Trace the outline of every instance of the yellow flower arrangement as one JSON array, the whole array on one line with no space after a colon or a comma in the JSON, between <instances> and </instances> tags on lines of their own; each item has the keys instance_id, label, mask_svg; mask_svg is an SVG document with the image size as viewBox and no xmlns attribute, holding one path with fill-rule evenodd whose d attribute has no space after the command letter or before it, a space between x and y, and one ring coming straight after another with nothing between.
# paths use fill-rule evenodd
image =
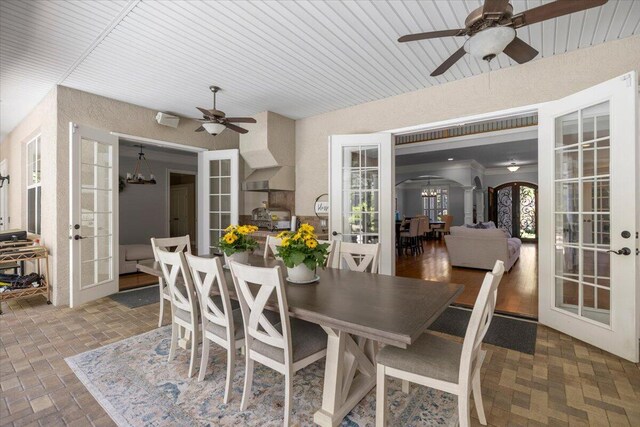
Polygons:
<instances>
[{"instance_id":1,"label":"yellow flower arrangement","mask_svg":"<svg viewBox=\"0 0 640 427\"><path fill-rule=\"evenodd\" d=\"M250 235L257 231L258 227L251 225L229 225L225 230L226 234L221 237L219 242L219 246L227 256L229 256L237 252L251 251L257 248L258 246L257 242Z\"/></svg>"},{"instance_id":2,"label":"yellow flower arrangement","mask_svg":"<svg viewBox=\"0 0 640 427\"><path fill-rule=\"evenodd\" d=\"M318 266L324 266L328 255L328 243L320 243L318 242L314 227L308 224L302 224L297 231L286 231L279 233L277 237L283 240L277 248L277 254L288 268L292 268L296 266L304 263L309 269L313 270Z\"/></svg>"}]
</instances>

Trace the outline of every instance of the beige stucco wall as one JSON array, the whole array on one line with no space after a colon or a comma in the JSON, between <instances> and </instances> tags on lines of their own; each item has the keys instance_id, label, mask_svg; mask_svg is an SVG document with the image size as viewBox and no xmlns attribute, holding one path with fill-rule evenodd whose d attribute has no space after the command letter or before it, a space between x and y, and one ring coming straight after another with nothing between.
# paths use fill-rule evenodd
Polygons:
<instances>
[{"instance_id":1,"label":"beige stucco wall","mask_svg":"<svg viewBox=\"0 0 640 427\"><path fill-rule=\"evenodd\" d=\"M554 100L633 70L640 71L640 35L534 61L524 64L416 91L307 118L296 120L296 215L313 215L313 202L317 196L328 191L328 137L333 134L369 133L416 125Z\"/></svg>"},{"instance_id":2,"label":"beige stucco wall","mask_svg":"<svg viewBox=\"0 0 640 427\"><path fill-rule=\"evenodd\" d=\"M68 238L69 216L68 206L69 170L69 122L108 131L211 149L238 148L238 134L228 131L216 137L193 131L200 125L196 121L182 118L177 129L158 125L155 118L157 111L65 87L59 85L0 143L0 159L7 159L11 182L9 189L9 210L11 219L10 228L21 228L25 226L26 174L25 170L26 158L25 144L39 132L42 136L42 240L51 252L50 263L54 305L65 305L69 303L69 242Z\"/></svg>"}]
</instances>

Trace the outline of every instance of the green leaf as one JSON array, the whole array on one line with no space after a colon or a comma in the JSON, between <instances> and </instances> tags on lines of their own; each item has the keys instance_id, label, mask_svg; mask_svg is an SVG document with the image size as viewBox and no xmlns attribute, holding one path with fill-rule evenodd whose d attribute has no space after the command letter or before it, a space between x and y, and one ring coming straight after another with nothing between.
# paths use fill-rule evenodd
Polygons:
<instances>
[{"instance_id":1,"label":"green leaf","mask_svg":"<svg viewBox=\"0 0 640 427\"><path fill-rule=\"evenodd\" d=\"M301 264L305 259L305 254L300 252L295 252L290 255L290 260L294 267L295 266Z\"/></svg>"}]
</instances>

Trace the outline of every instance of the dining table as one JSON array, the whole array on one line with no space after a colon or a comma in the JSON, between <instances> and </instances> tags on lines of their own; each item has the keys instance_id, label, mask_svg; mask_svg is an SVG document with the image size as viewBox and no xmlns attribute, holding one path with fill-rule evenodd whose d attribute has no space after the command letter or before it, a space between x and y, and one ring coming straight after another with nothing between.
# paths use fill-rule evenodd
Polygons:
<instances>
[{"instance_id":1,"label":"dining table","mask_svg":"<svg viewBox=\"0 0 640 427\"><path fill-rule=\"evenodd\" d=\"M376 386L376 354L380 344L405 348L415 342L455 299L463 290L463 286L458 284L331 268L317 269L318 280L310 284L294 284L285 280L285 290L290 316L320 325L328 336L323 389L322 406L314 413L314 423L323 426L336 426ZM280 266L286 278L286 269L281 261L251 254L248 263L254 266L274 268ZM138 271L162 278L160 263L148 259L137 264ZM225 268L225 276L230 298L237 299L230 270ZM275 292L265 307L274 311L278 310Z\"/></svg>"}]
</instances>

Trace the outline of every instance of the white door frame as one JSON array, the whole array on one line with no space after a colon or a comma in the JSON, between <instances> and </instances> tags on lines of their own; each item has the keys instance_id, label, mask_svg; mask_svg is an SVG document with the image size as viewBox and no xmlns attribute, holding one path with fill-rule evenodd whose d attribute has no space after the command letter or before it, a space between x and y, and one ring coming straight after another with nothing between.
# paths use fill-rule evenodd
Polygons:
<instances>
[{"instance_id":1,"label":"white door frame","mask_svg":"<svg viewBox=\"0 0 640 427\"><path fill-rule=\"evenodd\" d=\"M0 224L0 231L9 229L9 218L8 201L9 181L4 181L2 187L0 190L0 217L2 220L2 224ZM0 176L8 176L8 163L7 159L2 159L0 162Z\"/></svg>"},{"instance_id":2,"label":"white door frame","mask_svg":"<svg viewBox=\"0 0 640 427\"><path fill-rule=\"evenodd\" d=\"M342 214L343 205L342 201L343 191L343 148L352 146L378 146L378 202L379 206L378 215L378 233L381 251L379 272L384 274L395 275L395 224L393 223L395 206L395 156L393 135L387 132L379 132L369 134L329 135L329 177L329 227L330 239L343 233ZM390 166L385 168L384 159L390 159ZM338 234L332 236L333 232ZM384 209L385 205L389 209Z\"/></svg>"},{"instance_id":3,"label":"white door frame","mask_svg":"<svg viewBox=\"0 0 640 427\"><path fill-rule=\"evenodd\" d=\"M118 292L119 288L119 195L118 191L119 179L119 145L118 138L105 131L69 122L69 229L69 264L70 278L69 282L70 296L70 308ZM82 219L81 182L82 174L81 157L82 141L83 137L110 145L112 158L111 169L111 226L110 257L112 262L111 269L111 279L91 284L83 289L81 284L82 262L81 248L82 240L75 239L75 235L82 239ZM94 169L100 167L94 165Z\"/></svg>"},{"instance_id":4,"label":"white door frame","mask_svg":"<svg viewBox=\"0 0 640 427\"><path fill-rule=\"evenodd\" d=\"M181 174L195 176L195 192L196 206L195 210L196 236L189 236L196 241L196 248L198 243L198 212L199 214L198 205L198 199L197 158L196 161L196 171L192 171L175 169L166 169L166 201L165 212L167 220L165 226L166 237L170 236L170 225L171 221L170 216L170 177L171 173Z\"/></svg>"},{"instance_id":5,"label":"white door frame","mask_svg":"<svg viewBox=\"0 0 640 427\"><path fill-rule=\"evenodd\" d=\"M240 173L239 164L240 156L239 149L221 150L207 151L198 153L198 172L197 177L198 187L197 198L199 202L197 206L199 222L197 226L198 240L197 250L199 255L206 255L210 254L211 248L210 235L211 237L210 216L210 185L211 177L209 164L211 160L230 159L230 224L238 224L239 220Z\"/></svg>"}]
</instances>

